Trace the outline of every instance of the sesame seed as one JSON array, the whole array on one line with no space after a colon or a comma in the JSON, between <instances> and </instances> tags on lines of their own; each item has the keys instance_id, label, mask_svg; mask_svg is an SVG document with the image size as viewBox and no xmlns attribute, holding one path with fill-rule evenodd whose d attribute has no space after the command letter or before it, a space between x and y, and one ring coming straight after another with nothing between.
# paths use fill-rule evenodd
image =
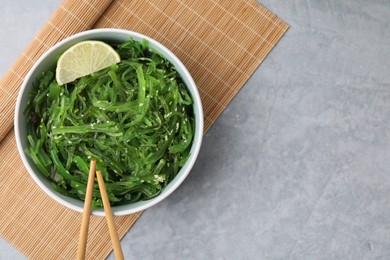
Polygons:
<instances>
[{"instance_id":1,"label":"sesame seed","mask_svg":"<svg viewBox=\"0 0 390 260\"><path fill-rule=\"evenodd\" d=\"M154 175L155 181L157 183L165 181L164 180L164 178L158 175Z\"/></svg>"}]
</instances>

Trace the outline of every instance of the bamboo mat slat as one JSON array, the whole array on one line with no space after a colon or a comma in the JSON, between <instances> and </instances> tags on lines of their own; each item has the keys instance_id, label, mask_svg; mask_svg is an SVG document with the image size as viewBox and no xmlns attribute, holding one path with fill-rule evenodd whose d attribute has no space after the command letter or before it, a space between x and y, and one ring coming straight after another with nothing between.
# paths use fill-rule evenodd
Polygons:
<instances>
[{"instance_id":1,"label":"bamboo mat slat","mask_svg":"<svg viewBox=\"0 0 390 260\"><path fill-rule=\"evenodd\" d=\"M92 28L104 28L113 27L134 30L156 39L173 51L188 68L198 86L204 107L206 132L284 34L289 26L254 0L170 0L67 0L62 2L40 31L0 81L0 235L28 257L32 259L75 259L81 218L81 214L70 210L53 201L37 187L24 168L17 152L13 130L13 117L15 101L23 79L32 65L46 50L59 41L75 33ZM112 249L105 218L93 217L90 224L87 249L87 259L101 259L106 257ZM115 218L120 237L124 236L142 212L128 216Z\"/></svg>"}]
</instances>

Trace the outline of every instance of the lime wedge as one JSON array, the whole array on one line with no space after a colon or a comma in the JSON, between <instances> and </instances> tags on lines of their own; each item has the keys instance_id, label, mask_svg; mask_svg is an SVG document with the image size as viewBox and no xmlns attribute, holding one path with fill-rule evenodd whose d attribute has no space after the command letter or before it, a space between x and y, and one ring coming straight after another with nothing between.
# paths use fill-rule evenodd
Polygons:
<instances>
[{"instance_id":1,"label":"lime wedge","mask_svg":"<svg viewBox=\"0 0 390 260\"><path fill-rule=\"evenodd\" d=\"M120 62L120 55L109 45L101 41L90 40L77 43L64 52L60 57L57 63L56 74L56 79L58 84L61 85L74 81L76 79L108 67L119 62Z\"/></svg>"}]
</instances>

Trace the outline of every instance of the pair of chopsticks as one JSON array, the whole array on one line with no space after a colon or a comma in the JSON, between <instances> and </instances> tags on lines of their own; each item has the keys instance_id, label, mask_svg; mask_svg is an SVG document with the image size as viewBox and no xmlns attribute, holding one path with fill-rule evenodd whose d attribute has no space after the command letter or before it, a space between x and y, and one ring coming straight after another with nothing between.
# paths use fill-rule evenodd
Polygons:
<instances>
[{"instance_id":1,"label":"pair of chopsticks","mask_svg":"<svg viewBox=\"0 0 390 260\"><path fill-rule=\"evenodd\" d=\"M91 212L92 197L93 193L95 174L96 165L96 161L92 160L90 164L90 168L86 193L80 233L80 237L77 254L77 259L81 260L85 258L85 255L87 239L89 223ZM109 200L107 194L104 182L102 175L100 171L96 171L96 174L101 195L103 203L105 214L108 225L110 235L113 246L114 252L116 259L124 259L124 258L119 238L117 233L111 208Z\"/></svg>"}]
</instances>

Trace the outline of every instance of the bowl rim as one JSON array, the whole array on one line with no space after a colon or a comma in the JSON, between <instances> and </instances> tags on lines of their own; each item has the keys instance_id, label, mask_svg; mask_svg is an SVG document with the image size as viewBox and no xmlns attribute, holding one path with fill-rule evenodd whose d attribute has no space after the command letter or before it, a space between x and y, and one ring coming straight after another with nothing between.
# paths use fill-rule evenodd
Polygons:
<instances>
[{"instance_id":1,"label":"bowl rim","mask_svg":"<svg viewBox=\"0 0 390 260\"><path fill-rule=\"evenodd\" d=\"M192 153L187 162L185 172L179 176L181 169L175 177L175 182L170 182L171 186L167 189L168 186L164 188L163 192L156 197L145 201L142 205L127 209L116 210L115 206L111 206L114 216L120 216L127 215L144 210L158 203L163 200L175 191L181 184L188 175L192 168L198 156L202 142L204 126L204 117L202 104L198 89L191 75L185 66L176 55L161 43L143 34L129 30L113 28L101 28L99 29L91 29L74 34L60 41L45 51L33 65L24 78L17 96L14 118L14 124L15 136L18 152L29 174L42 190L53 199L62 205L66 207L79 212L83 212L83 208L73 204L61 198L54 191L49 188L40 180L35 172L30 165L22 145L20 134L19 117L21 110L21 102L22 96L27 86L31 79L34 72L43 61L52 53L60 47L71 41L84 37L93 37L98 38L110 33L116 34L120 34L131 37L132 36L145 39L154 46L158 46L157 51L162 51L168 54L169 58L174 60L181 70L181 76L187 79L191 86L190 90L194 101L193 107L196 122L195 127L195 133L191 149ZM100 216L105 216L104 209L93 209L91 215Z\"/></svg>"}]
</instances>

